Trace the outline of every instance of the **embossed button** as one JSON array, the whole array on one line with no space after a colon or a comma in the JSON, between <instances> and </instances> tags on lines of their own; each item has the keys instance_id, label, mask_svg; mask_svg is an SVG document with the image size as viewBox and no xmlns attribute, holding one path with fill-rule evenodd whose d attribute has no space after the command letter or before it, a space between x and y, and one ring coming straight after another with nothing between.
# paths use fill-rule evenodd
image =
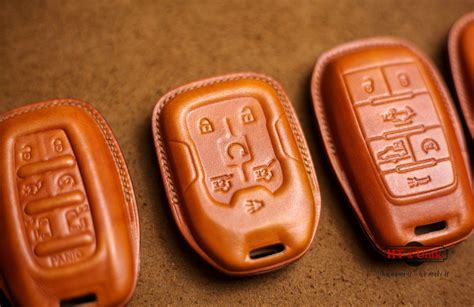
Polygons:
<instances>
[{"instance_id":1,"label":"embossed button","mask_svg":"<svg viewBox=\"0 0 474 307\"><path fill-rule=\"evenodd\" d=\"M85 297L104 305L126 304L132 293L137 279L139 233L137 212L133 191L125 163L110 129L99 113L87 104L74 100L55 100L26 106L0 115L0 183L0 208L2 240L4 247L0 252L0 267L10 296L14 303L22 305L54 305Z\"/></svg>"},{"instance_id":2,"label":"embossed button","mask_svg":"<svg viewBox=\"0 0 474 307\"><path fill-rule=\"evenodd\" d=\"M348 90L352 98L353 104L369 103L376 99L380 99L389 95L389 90L388 85L383 75L381 70L377 68L368 68L370 69L356 71L345 74L345 78L348 86Z\"/></svg>"},{"instance_id":3,"label":"embossed button","mask_svg":"<svg viewBox=\"0 0 474 307\"><path fill-rule=\"evenodd\" d=\"M467 238L471 232L474 222L474 203L470 180L466 147L462 137L460 125L455 116L453 107L446 90L432 64L419 52L408 44L398 40L386 38L361 41L347 44L323 54L317 61L313 75L312 88L314 106L326 150L337 176L367 235L379 252L386 255L389 249L402 247L411 242L418 242L430 249L437 249L455 244ZM364 79L373 79L373 96L359 94ZM413 253L413 248L401 251L406 255ZM434 225L445 225L442 227L430 227Z\"/></svg>"},{"instance_id":4,"label":"embossed button","mask_svg":"<svg viewBox=\"0 0 474 307\"><path fill-rule=\"evenodd\" d=\"M250 275L278 268L299 258L308 248L314 235L319 217L320 199L318 187L310 156L298 122L291 105L280 86L270 78L252 74L236 74L204 80L181 87L165 95L158 103L155 109L152 123L158 157L168 198L176 221L183 235L195 250L213 266L225 273L233 275Z\"/></svg>"},{"instance_id":5,"label":"embossed button","mask_svg":"<svg viewBox=\"0 0 474 307\"><path fill-rule=\"evenodd\" d=\"M382 71L390 89L391 96L395 97L399 95L405 95L412 96L424 92L426 92L426 88L424 82L416 65L412 63L397 63L392 65L388 64L381 67Z\"/></svg>"},{"instance_id":6,"label":"embossed button","mask_svg":"<svg viewBox=\"0 0 474 307\"><path fill-rule=\"evenodd\" d=\"M451 69L457 94L461 107L462 113L470 133L472 142L474 142L474 51L474 12L471 12L458 20L452 28L449 35L449 56Z\"/></svg>"}]
</instances>

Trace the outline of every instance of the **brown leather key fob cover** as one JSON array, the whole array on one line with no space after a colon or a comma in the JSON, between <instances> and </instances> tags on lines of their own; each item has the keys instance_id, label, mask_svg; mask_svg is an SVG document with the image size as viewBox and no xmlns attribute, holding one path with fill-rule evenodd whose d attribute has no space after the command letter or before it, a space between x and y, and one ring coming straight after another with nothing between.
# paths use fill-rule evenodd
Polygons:
<instances>
[{"instance_id":1,"label":"brown leather key fob cover","mask_svg":"<svg viewBox=\"0 0 474 307\"><path fill-rule=\"evenodd\" d=\"M326 150L338 178L363 228L376 249L387 256L387 249L403 247L412 242L421 243L428 250L449 246L466 239L472 230L474 219L474 207L466 148L462 135L460 125L445 87L433 66L421 53L407 43L391 38L381 38L354 42L340 46L322 55L317 61L312 80L312 94L316 115ZM416 250L408 248L402 250L401 255L411 255Z\"/></svg>"},{"instance_id":2,"label":"brown leather key fob cover","mask_svg":"<svg viewBox=\"0 0 474 307\"><path fill-rule=\"evenodd\" d=\"M274 80L264 76L253 74L235 74L200 81L178 88L161 98L154 111L152 124L160 167L171 209L180 230L188 242L203 258L220 271L232 275L249 275L275 269L298 259L309 247L315 233L320 211L320 195L311 159L300 126L289 101L282 89Z\"/></svg>"},{"instance_id":3,"label":"brown leather key fob cover","mask_svg":"<svg viewBox=\"0 0 474 307\"><path fill-rule=\"evenodd\" d=\"M0 114L0 230L0 268L7 294L15 305L40 305L57 306L62 303L86 297L94 297L97 304L104 305L122 305L129 300L135 287L138 270L139 254L139 226L135 199L130 178L118 144L103 117L88 104L74 100L53 100L27 106Z\"/></svg>"},{"instance_id":4,"label":"brown leather key fob cover","mask_svg":"<svg viewBox=\"0 0 474 307\"><path fill-rule=\"evenodd\" d=\"M464 16L455 24L450 32L448 45L450 62L453 77L458 97L465 120L471 136L471 139L474 143L474 12Z\"/></svg>"}]
</instances>

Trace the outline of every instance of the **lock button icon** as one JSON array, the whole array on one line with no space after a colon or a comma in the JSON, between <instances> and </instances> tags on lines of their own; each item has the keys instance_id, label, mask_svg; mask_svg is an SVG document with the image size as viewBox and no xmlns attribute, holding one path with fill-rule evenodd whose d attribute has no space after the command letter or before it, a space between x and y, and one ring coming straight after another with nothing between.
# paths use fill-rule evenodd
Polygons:
<instances>
[{"instance_id":1,"label":"lock button icon","mask_svg":"<svg viewBox=\"0 0 474 307\"><path fill-rule=\"evenodd\" d=\"M399 81L401 86L406 87L408 87L410 84L409 77L404 73L400 73L398 76Z\"/></svg>"},{"instance_id":2,"label":"lock button icon","mask_svg":"<svg viewBox=\"0 0 474 307\"><path fill-rule=\"evenodd\" d=\"M59 153L63 152L64 148L62 140L58 138L56 138L53 142L54 150L58 153Z\"/></svg>"},{"instance_id":3,"label":"lock button icon","mask_svg":"<svg viewBox=\"0 0 474 307\"><path fill-rule=\"evenodd\" d=\"M362 86L366 93L370 94L374 92L374 80L370 78L366 78L362 83Z\"/></svg>"},{"instance_id":4,"label":"lock button icon","mask_svg":"<svg viewBox=\"0 0 474 307\"><path fill-rule=\"evenodd\" d=\"M248 107L244 107L241 111L241 117L242 123L246 124L249 123L254 122L255 120L254 116L250 108Z\"/></svg>"},{"instance_id":5,"label":"lock button icon","mask_svg":"<svg viewBox=\"0 0 474 307\"><path fill-rule=\"evenodd\" d=\"M203 118L199 120L199 126L200 132L201 134L205 134L213 132L214 130L213 126L210 120L206 118Z\"/></svg>"}]
</instances>

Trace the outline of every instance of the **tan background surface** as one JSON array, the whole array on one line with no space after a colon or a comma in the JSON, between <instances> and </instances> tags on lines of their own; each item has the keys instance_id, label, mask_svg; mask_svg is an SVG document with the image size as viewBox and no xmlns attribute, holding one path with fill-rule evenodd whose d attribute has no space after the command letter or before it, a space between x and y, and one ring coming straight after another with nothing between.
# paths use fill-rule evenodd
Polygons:
<instances>
[{"instance_id":1,"label":"tan background surface","mask_svg":"<svg viewBox=\"0 0 474 307\"><path fill-rule=\"evenodd\" d=\"M443 263L426 263L416 268L400 263L385 262L374 254L355 220L329 167L321 145L311 107L309 80L315 59L321 52L339 44L358 38L380 35L396 35L413 41L432 58L447 79L446 42L449 28L458 17L474 9L474 1L439 0L349 1L325 0L315 1L34 1L0 1L0 112L29 103L54 98L81 98L96 107L110 123L125 154L134 183L140 212L142 240L140 277L131 305L172 304L327 304L342 303L433 304L474 305L474 238L451 250L448 261ZM274 77L283 85L297 111L305 132L315 164L322 194L322 211L318 231L311 249L298 263L276 272L251 278L233 279L221 276L197 257L178 233L167 204L152 142L150 118L152 109L159 97L172 88L201 78L238 71L255 71ZM383 277L381 272L412 272L412 277ZM448 273L447 277L422 277L418 274L435 272Z\"/></svg>"}]
</instances>

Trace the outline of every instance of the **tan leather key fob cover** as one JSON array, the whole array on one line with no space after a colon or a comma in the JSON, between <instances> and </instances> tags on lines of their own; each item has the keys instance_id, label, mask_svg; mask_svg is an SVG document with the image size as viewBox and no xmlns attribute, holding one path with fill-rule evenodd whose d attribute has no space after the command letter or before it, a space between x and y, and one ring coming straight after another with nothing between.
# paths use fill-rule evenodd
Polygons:
<instances>
[{"instance_id":1,"label":"tan leather key fob cover","mask_svg":"<svg viewBox=\"0 0 474 307\"><path fill-rule=\"evenodd\" d=\"M372 243L381 254L387 255L387 250L402 247L413 242L421 243L429 250L450 246L464 240L471 233L474 220L474 207L466 148L454 109L445 87L433 66L422 54L409 44L394 38L382 38L358 41L343 45L323 54L316 63L312 81L312 93L316 115L326 150L338 178L360 222ZM408 248L403 250L403 255L410 255L415 250Z\"/></svg>"},{"instance_id":2,"label":"tan leather key fob cover","mask_svg":"<svg viewBox=\"0 0 474 307\"><path fill-rule=\"evenodd\" d=\"M92 297L100 305L124 305L130 298L134 289L138 272L139 240L139 226L135 199L131 182L121 151L109 127L101 115L88 104L75 100L53 100L30 105L0 114L0 237L2 247L0 251L0 267L7 294L15 305L55 305L84 297Z\"/></svg>"},{"instance_id":3,"label":"tan leather key fob cover","mask_svg":"<svg viewBox=\"0 0 474 307\"><path fill-rule=\"evenodd\" d=\"M279 85L269 77L253 74L235 74L200 81L178 88L161 98L154 111L152 124L160 167L170 205L179 229L190 244L204 259L222 272L232 275L250 275L275 269L298 259L308 249L315 233L320 211L320 195L310 155L298 121L287 97Z\"/></svg>"}]
</instances>

